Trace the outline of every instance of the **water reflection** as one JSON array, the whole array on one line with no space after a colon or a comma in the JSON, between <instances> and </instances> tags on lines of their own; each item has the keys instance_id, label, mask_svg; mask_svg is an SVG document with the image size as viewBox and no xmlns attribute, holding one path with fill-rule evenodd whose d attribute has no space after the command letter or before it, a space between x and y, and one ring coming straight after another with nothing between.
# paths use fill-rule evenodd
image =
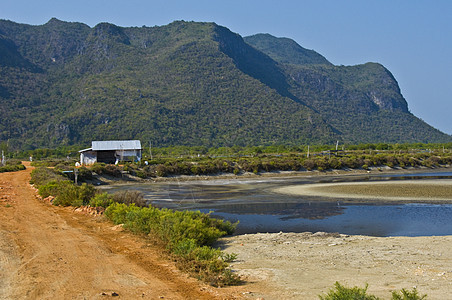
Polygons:
<instances>
[{"instance_id":1,"label":"water reflection","mask_svg":"<svg viewBox=\"0 0 452 300\"><path fill-rule=\"evenodd\" d=\"M266 202L264 203L243 203L224 205L216 205L212 208L216 213L225 212L238 215L268 215L279 216L282 221L301 218L313 220L322 219L341 214L344 208L330 203L322 203L318 204L306 203L288 203L282 202L272 203Z\"/></svg>"}]
</instances>

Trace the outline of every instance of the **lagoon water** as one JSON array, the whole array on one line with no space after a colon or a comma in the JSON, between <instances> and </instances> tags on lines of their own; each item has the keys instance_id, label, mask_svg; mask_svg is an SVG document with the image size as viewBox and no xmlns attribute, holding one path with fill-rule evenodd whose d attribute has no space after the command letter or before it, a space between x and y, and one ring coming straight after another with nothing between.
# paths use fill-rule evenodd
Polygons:
<instances>
[{"instance_id":1,"label":"lagoon water","mask_svg":"<svg viewBox=\"0 0 452 300\"><path fill-rule=\"evenodd\" d=\"M437 173L378 175L301 177L250 179L236 179L137 184L104 187L107 191L112 192L123 189L130 189L142 191L149 203L155 206L179 209L199 210L203 212L211 212L212 216L238 223L237 234L263 232L315 232L319 231L376 236L417 236L452 235L452 204L393 203L374 201L362 201L343 199L335 200L313 197L286 195L273 192L275 188L286 186L313 183L387 180L424 179L432 180L439 179L452 179L452 172L435 172Z\"/></svg>"}]
</instances>

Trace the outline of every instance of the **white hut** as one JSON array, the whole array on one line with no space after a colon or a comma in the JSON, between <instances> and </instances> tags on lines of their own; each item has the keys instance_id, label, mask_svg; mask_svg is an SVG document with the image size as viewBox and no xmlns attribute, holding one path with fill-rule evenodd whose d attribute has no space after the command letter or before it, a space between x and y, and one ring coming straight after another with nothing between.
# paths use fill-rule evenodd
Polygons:
<instances>
[{"instance_id":1,"label":"white hut","mask_svg":"<svg viewBox=\"0 0 452 300\"><path fill-rule=\"evenodd\" d=\"M140 161L142 156L142 152L141 143L139 140L124 140L120 141L92 141L92 147L85 149L79 151L80 155L80 163L83 165L88 165L93 164L96 162L111 163L109 164L117 163L120 161Z\"/></svg>"}]
</instances>

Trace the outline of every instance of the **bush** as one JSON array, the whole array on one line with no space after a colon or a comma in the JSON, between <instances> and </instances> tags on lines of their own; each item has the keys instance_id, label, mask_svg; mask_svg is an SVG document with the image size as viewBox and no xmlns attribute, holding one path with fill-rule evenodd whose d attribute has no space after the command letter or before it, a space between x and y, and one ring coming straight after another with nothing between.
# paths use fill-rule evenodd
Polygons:
<instances>
[{"instance_id":1,"label":"bush","mask_svg":"<svg viewBox=\"0 0 452 300\"><path fill-rule=\"evenodd\" d=\"M113 203L113 197L107 193L106 192L104 193L99 193L97 194L89 201L89 205L93 207L102 207L106 208Z\"/></svg>"},{"instance_id":2,"label":"bush","mask_svg":"<svg viewBox=\"0 0 452 300\"><path fill-rule=\"evenodd\" d=\"M318 296L322 300L377 300L378 298L372 295L367 295L367 291L368 285L363 288L356 287L350 288L342 286L339 282L335 282L335 289L331 289L326 296Z\"/></svg>"},{"instance_id":3,"label":"bush","mask_svg":"<svg viewBox=\"0 0 452 300\"><path fill-rule=\"evenodd\" d=\"M418 293L416 288L412 288L414 289L411 291L404 289L403 289L399 292L392 292L392 299L395 300L419 300L426 299L427 295L422 295L421 297Z\"/></svg>"},{"instance_id":4,"label":"bush","mask_svg":"<svg viewBox=\"0 0 452 300\"><path fill-rule=\"evenodd\" d=\"M109 175L115 177L121 177L122 175L120 167L119 167L115 165L107 165L103 163L96 163L91 166L91 170L99 175Z\"/></svg>"},{"instance_id":5,"label":"bush","mask_svg":"<svg viewBox=\"0 0 452 300\"><path fill-rule=\"evenodd\" d=\"M49 169L44 167L40 167L33 170L32 169L30 183L35 184L39 189L39 186L46 184L49 182L53 181L57 182L66 180L66 179L62 174L58 172L53 169Z\"/></svg>"},{"instance_id":6,"label":"bush","mask_svg":"<svg viewBox=\"0 0 452 300\"><path fill-rule=\"evenodd\" d=\"M81 206L84 202L88 203L89 199L94 195L94 187L85 184L80 187L74 185L71 181L65 180L66 178L60 173L54 170L43 167L40 167L32 170L30 183L35 184L41 197L55 196L56 197L53 202L54 205L71 206Z\"/></svg>"},{"instance_id":7,"label":"bush","mask_svg":"<svg viewBox=\"0 0 452 300\"><path fill-rule=\"evenodd\" d=\"M88 205L91 199L95 196L96 192L96 190L93 185L92 185L84 183L82 185L78 187L78 198L82 203L82 205Z\"/></svg>"},{"instance_id":8,"label":"bush","mask_svg":"<svg viewBox=\"0 0 452 300\"><path fill-rule=\"evenodd\" d=\"M164 165L161 164L157 166L155 170L156 175L160 177L166 177L168 174L169 173L167 167Z\"/></svg>"},{"instance_id":9,"label":"bush","mask_svg":"<svg viewBox=\"0 0 452 300\"><path fill-rule=\"evenodd\" d=\"M309 171L313 170L316 166L316 164L314 160L310 159L307 159L303 161L302 166Z\"/></svg>"},{"instance_id":10,"label":"bush","mask_svg":"<svg viewBox=\"0 0 452 300\"><path fill-rule=\"evenodd\" d=\"M39 186L38 190L38 194L43 198L44 198L48 197L52 195L56 195L58 190L58 182L54 181L51 181L43 185Z\"/></svg>"},{"instance_id":11,"label":"bush","mask_svg":"<svg viewBox=\"0 0 452 300\"><path fill-rule=\"evenodd\" d=\"M215 286L220 286L238 284L240 280L238 276L232 273L228 268L228 262L223 257L221 250L205 246L197 246L195 241L189 239L185 239L177 244L172 252L180 258L177 263L178 267L188 272L197 274L197 278Z\"/></svg>"},{"instance_id":12,"label":"bush","mask_svg":"<svg viewBox=\"0 0 452 300\"><path fill-rule=\"evenodd\" d=\"M356 287L350 288L342 286L339 282L335 282L335 288L330 290L327 295L323 296L319 295L320 300L375 300L380 299L373 295L367 295L367 291L368 285L363 288ZM420 296L415 288L411 291L404 289L398 292L394 291L392 293L392 300L421 300L426 299L427 295Z\"/></svg>"},{"instance_id":13,"label":"bush","mask_svg":"<svg viewBox=\"0 0 452 300\"><path fill-rule=\"evenodd\" d=\"M7 172L14 172L22 170L25 170L25 166L21 164L8 164L4 166L0 166L0 173Z\"/></svg>"},{"instance_id":14,"label":"bush","mask_svg":"<svg viewBox=\"0 0 452 300\"><path fill-rule=\"evenodd\" d=\"M175 257L178 267L193 274L200 279L213 285L218 286L237 283L240 279L228 269L228 262L236 257L233 255L224 255L220 250L211 248L210 245L220 237L226 234L232 234L236 225L220 220L211 218L208 214L204 214L200 212L186 211L175 211L168 209L159 209L152 207L138 207L133 204L128 206L123 203L114 203L105 210L105 215L116 224L124 224L124 227L136 233L153 234L162 240Z\"/></svg>"},{"instance_id":15,"label":"bush","mask_svg":"<svg viewBox=\"0 0 452 300\"><path fill-rule=\"evenodd\" d=\"M79 198L79 191L78 187L71 182L67 181L63 181L58 183L58 185L56 193L56 197L53 202L54 205L67 206L72 206L77 207L82 205L83 204L83 200Z\"/></svg>"},{"instance_id":16,"label":"bush","mask_svg":"<svg viewBox=\"0 0 452 300\"><path fill-rule=\"evenodd\" d=\"M106 165L105 168L104 173L111 176L116 177L120 177L122 176L121 169L118 167L114 165Z\"/></svg>"},{"instance_id":17,"label":"bush","mask_svg":"<svg viewBox=\"0 0 452 300\"><path fill-rule=\"evenodd\" d=\"M92 179L92 171L89 169L83 166L79 168L78 169L78 180L81 181Z\"/></svg>"},{"instance_id":18,"label":"bush","mask_svg":"<svg viewBox=\"0 0 452 300\"><path fill-rule=\"evenodd\" d=\"M129 206L126 205L122 203L114 203L107 207L105 211L105 216L111 220L114 224L124 224L126 221L126 216L129 210L133 208L134 206L133 204Z\"/></svg>"},{"instance_id":19,"label":"bush","mask_svg":"<svg viewBox=\"0 0 452 300\"><path fill-rule=\"evenodd\" d=\"M38 192L41 197L55 196L53 203L55 205L68 206L72 206L77 207L83 205L87 205L95 194L95 188L91 185L85 183L80 186L78 186L69 181L51 181L38 187Z\"/></svg>"},{"instance_id":20,"label":"bush","mask_svg":"<svg viewBox=\"0 0 452 300\"><path fill-rule=\"evenodd\" d=\"M125 191L120 191L113 194L113 201L119 203L123 203L128 205L130 204L134 204L137 206L142 207L146 206L146 199L145 201L144 196L141 192L132 190L123 190Z\"/></svg>"},{"instance_id":21,"label":"bush","mask_svg":"<svg viewBox=\"0 0 452 300\"><path fill-rule=\"evenodd\" d=\"M101 163L96 163L91 166L91 170L99 175L101 175L105 173L105 164Z\"/></svg>"}]
</instances>

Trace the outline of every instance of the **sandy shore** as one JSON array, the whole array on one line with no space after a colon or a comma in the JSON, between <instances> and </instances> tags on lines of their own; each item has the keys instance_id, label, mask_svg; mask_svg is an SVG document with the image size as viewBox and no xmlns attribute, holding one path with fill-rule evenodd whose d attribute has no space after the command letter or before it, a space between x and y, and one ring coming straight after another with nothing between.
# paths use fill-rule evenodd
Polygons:
<instances>
[{"instance_id":1,"label":"sandy shore","mask_svg":"<svg viewBox=\"0 0 452 300\"><path fill-rule=\"evenodd\" d=\"M451 299L452 287L452 236L430 237L374 237L319 233L288 233L270 234L250 234L224 238L222 244L226 252L238 254L238 260L232 265L233 269L244 277L247 282L245 296L250 299L318 299L318 295L328 292L336 281L347 286L357 286L364 287L367 282L369 285L368 292L384 299L391 299L391 291L398 291L404 288L410 289L416 286L420 293L428 295L428 299Z\"/></svg>"},{"instance_id":2,"label":"sandy shore","mask_svg":"<svg viewBox=\"0 0 452 300\"><path fill-rule=\"evenodd\" d=\"M330 183L322 184L306 184L280 188L273 190L276 192L295 195L314 196L333 198L368 199L394 201L402 200L403 201L434 201L447 202L452 201L452 180L448 179L442 180L415 180L393 181L363 182Z\"/></svg>"}]
</instances>

